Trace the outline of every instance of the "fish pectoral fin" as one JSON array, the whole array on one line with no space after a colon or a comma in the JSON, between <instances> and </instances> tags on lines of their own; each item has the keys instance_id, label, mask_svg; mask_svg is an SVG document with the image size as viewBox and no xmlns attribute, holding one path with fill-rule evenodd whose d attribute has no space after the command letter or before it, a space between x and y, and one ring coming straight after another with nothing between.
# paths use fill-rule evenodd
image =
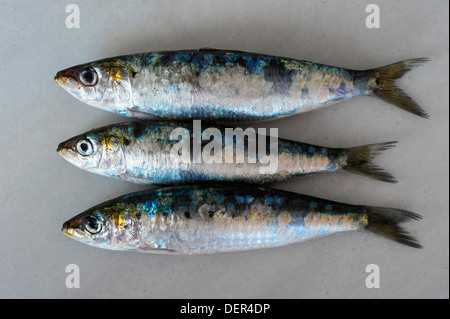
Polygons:
<instances>
[{"instance_id":1,"label":"fish pectoral fin","mask_svg":"<svg viewBox=\"0 0 450 319\"><path fill-rule=\"evenodd\" d=\"M151 120L160 119L160 117L148 114L149 113L145 113L136 109L138 107L134 106L127 110L128 117L130 117L141 120Z\"/></svg>"},{"instance_id":2,"label":"fish pectoral fin","mask_svg":"<svg viewBox=\"0 0 450 319\"><path fill-rule=\"evenodd\" d=\"M163 248L157 248L150 246L142 246L138 248L139 251L147 253L164 254L175 254L180 253L175 250Z\"/></svg>"}]
</instances>

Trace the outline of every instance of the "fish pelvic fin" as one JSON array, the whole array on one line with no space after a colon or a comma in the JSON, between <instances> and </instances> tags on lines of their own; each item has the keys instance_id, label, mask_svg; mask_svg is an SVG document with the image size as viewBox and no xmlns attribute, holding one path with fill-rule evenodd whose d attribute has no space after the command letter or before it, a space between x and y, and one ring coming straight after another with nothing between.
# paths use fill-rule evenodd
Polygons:
<instances>
[{"instance_id":1,"label":"fish pelvic fin","mask_svg":"<svg viewBox=\"0 0 450 319\"><path fill-rule=\"evenodd\" d=\"M407 72L418 66L419 66L429 61L429 58L416 58L402 61L382 67L371 70L368 72L374 72L375 76L372 92L380 98L400 108L424 118L429 118L429 116L417 103L395 84L395 80L399 79Z\"/></svg>"},{"instance_id":2,"label":"fish pelvic fin","mask_svg":"<svg viewBox=\"0 0 450 319\"><path fill-rule=\"evenodd\" d=\"M368 219L368 223L366 227L367 230L375 234L392 240L405 245L416 248L422 248L418 241L405 230L397 224L422 219L420 215L406 210L367 206L366 208Z\"/></svg>"},{"instance_id":3,"label":"fish pelvic fin","mask_svg":"<svg viewBox=\"0 0 450 319\"><path fill-rule=\"evenodd\" d=\"M378 155L382 152L394 147L397 142L394 141L390 142L373 144L350 148L345 150L346 159L343 163L342 168L353 173L369 177L378 180L393 183L397 183L397 181L392 175L380 168L373 164L372 160Z\"/></svg>"}]
</instances>

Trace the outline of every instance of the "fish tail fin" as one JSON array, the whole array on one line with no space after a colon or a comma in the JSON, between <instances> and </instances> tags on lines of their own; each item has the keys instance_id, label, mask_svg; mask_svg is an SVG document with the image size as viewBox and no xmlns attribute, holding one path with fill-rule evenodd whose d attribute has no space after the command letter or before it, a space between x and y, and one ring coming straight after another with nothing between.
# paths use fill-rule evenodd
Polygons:
<instances>
[{"instance_id":1,"label":"fish tail fin","mask_svg":"<svg viewBox=\"0 0 450 319\"><path fill-rule=\"evenodd\" d=\"M368 218L368 223L366 227L367 230L375 234L395 241L408 246L416 248L422 248L418 241L408 233L408 232L398 225L400 223L422 219L422 217L418 214L404 210L378 207L371 207L366 207Z\"/></svg>"},{"instance_id":2,"label":"fish tail fin","mask_svg":"<svg viewBox=\"0 0 450 319\"><path fill-rule=\"evenodd\" d=\"M393 141L394 142L379 143L350 148L345 150L346 159L343 165L343 169L347 170L353 173L369 177L378 180L387 182L396 183L397 181L392 175L373 164L372 161L374 158L382 152L395 146L397 142Z\"/></svg>"},{"instance_id":3,"label":"fish tail fin","mask_svg":"<svg viewBox=\"0 0 450 319\"><path fill-rule=\"evenodd\" d=\"M418 66L419 66L429 61L429 58L416 58L402 61L382 67L371 70L376 73L375 84L372 90L373 93L380 98L400 108L424 118L429 118L429 116L417 103L402 90L395 85L395 80L400 78L407 72Z\"/></svg>"}]
</instances>

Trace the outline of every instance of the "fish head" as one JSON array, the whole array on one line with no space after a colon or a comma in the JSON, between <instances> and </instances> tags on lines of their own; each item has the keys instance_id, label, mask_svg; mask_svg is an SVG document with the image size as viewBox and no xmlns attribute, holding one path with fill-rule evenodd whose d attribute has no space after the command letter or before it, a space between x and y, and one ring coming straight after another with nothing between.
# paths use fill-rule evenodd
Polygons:
<instances>
[{"instance_id":1,"label":"fish head","mask_svg":"<svg viewBox=\"0 0 450 319\"><path fill-rule=\"evenodd\" d=\"M64 234L74 239L90 245L106 245L110 243L111 235L111 231L107 221L99 211L90 211L81 214L67 221L63 224L62 231Z\"/></svg>"},{"instance_id":2,"label":"fish head","mask_svg":"<svg viewBox=\"0 0 450 319\"><path fill-rule=\"evenodd\" d=\"M55 75L55 80L60 86L77 99L89 105L113 112L128 116L127 109L133 105L132 96L131 82L136 74L132 66L128 63L114 59L110 59L76 66L60 71Z\"/></svg>"},{"instance_id":3,"label":"fish head","mask_svg":"<svg viewBox=\"0 0 450 319\"><path fill-rule=\"evenodd\" d=\"M57 151L61 156L72 164L80 168L99 175L117 177L121 174L126 172L126 168L125 155L123 147L124 139L117 134L107 130L98 132L93 131L77 136L59 144Z\"/></svg>"},{"instance_id":4,"label":"fish head","mask_svg":"<svg viewBox=\"0 0 450 319\"><path fill-rule=\"evenodd\" d=\"M86 244L103 248L118 250L129 250L134 249L139 241L139 236L138 225L135 214L129 213L126 207L120 204L112 204L101 207L94 207L80 214L65 222L62 227L62 232L69 237Z\"/></svg>"}]
</instances>

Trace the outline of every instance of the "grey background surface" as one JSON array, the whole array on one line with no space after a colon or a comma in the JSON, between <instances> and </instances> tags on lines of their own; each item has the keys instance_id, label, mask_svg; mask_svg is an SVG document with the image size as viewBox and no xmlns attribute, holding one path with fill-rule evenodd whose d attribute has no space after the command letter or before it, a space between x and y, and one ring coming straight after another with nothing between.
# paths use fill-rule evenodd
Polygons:
<instances>
[{"instance_id":1,"label":"grey background surface","mask_svg":"<svg viewBox=\"0 0 450 319\"><path fill-rule=\"evenodd\" d=\"M376 1L381 11L381 29L368 29L365 25L367 1L78 1L1 1L0 38L1 42L0 63L0 146L0 297L75 298L114 297L183 298L449 298L449 90L448 1ZM415 250L365 232L344 233L281 248L201 256L170 256L108 251L87 246L64 236L60 231L63 222L95 204L145 187L91 174L73 166L56 154L56 147L63 140L96 127L126 120L122 117L82 104L59 87L52 79L57 71L73 65L111 56L150 51L198 48L203 47L243 50L301 59L348 68L365 69L384 65L408 58L428 56L431 62L407 74L399 83L432 117L428 120L409 114L375 98L361 97L319 111L258 125L266 127L278 127L280 137L331 147L341 147L396 140L399 146L379 157L377 163L399 179L399 184L389 184L346 173L315 176L276 185L278 188L343 202L402 208L423 214L423 221L409 224L407 228L421 241L425 249ZM65 6L70 3L78 3L81 13L81 29L67 29ZM80 289L67 289L65 284L67 264L76 264L80 267L81 285ZM365 285L367 264L380 266L380 289L368 289Z\"/></svg>"}]
</instances>

